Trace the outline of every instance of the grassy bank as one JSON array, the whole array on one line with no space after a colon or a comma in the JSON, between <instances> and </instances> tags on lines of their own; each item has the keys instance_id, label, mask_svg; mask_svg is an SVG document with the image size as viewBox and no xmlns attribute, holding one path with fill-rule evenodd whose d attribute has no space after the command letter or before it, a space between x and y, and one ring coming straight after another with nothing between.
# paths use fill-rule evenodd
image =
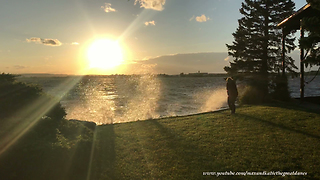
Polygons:
<instances>
[{"instance_id":1,"label":"grassy bank","mask_svg":"<svg viewBox=\"0 0 320 180\"><path fill-rule=\"evenodd\" d=\"M58 179L89 179L93 180L102 179L190 179L217 178L212 176L203 176L203 172L248 171L260 171L307 172L308 176L286 176L285 178L309 179L320 178L320 114L285 104L280 106L245 106L238 109L237 114L233 115L226 111L182 117L168 118L157 120L150 120L120 124L97 126L93 131L92 140L66 148L67 144L60 146L61 150L50 151L56 162L39 160L37 155L30 151L23 156L19 155L19 145L7 152L5 158L1 157L0 162L1 176L14 177L19 177L19 174L13 175L17 169L32 166L47 166L48 174L55 174L62 172ZM24 172L24 179L52 179L44 172L44 168L36 169L30 168ZM270 176L220 176L219 179L244 178L260 179L265 178L271 178ZM67 135L65 139L58 138L59 143L68 141ZM32 149L34 145L23 144L28 148ZM279 176L272 176L272 178L283 178ZM3 167L10 171L3 172ZM83 132L79 135L91 134ZM57 143L57 138L52 142ZM45 146L41 151L46 151ZM30 138L29 143L34 142ZM36 145L42 147L41 143ZM42 159L47 156L43 154Z\"/></svg>"}]
</instances>

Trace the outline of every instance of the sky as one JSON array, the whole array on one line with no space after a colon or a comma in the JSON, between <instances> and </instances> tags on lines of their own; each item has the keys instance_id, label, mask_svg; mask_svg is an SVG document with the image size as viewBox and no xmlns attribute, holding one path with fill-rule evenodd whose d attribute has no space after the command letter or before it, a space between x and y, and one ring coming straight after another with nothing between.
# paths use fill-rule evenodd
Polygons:
<instances>
[{"instance_id":1,"label":"sky","mask_svg":"<svg viewBox=\"0 0 320 180\"><path fill-rule=\"evenodd\" d=\"M26 73L80 74L131 74L147 72L173 74L196 72L222 73L224 66L228 65L231 58L227 58L227 51L226 44L231 44L233 40L232 34L238 26L238 20L242 17L239 11L244 0L105 0L16 0L1 2L0 11L0 72L19 74ZM113 42L109 48L103 50L107 62L115 59L113 54L118 51L112 47L120 46L122 58L121 63L114 67L106 67L102 64L94 67L90 66L95 57L88 58L88 50L96 40L106 39ZM294 0L297 10L306 4L306 0Z\"/></svg>"}]
</instances>

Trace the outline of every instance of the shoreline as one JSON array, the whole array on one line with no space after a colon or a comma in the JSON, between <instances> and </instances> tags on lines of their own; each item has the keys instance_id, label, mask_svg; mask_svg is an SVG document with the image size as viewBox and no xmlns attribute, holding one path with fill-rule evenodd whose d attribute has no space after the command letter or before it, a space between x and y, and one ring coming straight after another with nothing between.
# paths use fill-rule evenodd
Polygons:
<instances>
[{"instance_id":1,"label":"shoreline","mask_svg":"<svg viewBox=\"0 0 320 180\"><path fill-rule=\"evenodd\" d=\"M192 116L210 114L225 111L229 110L229 108L227 107L223 107L221 108L216 110L204 112L195 113L191 114L181 115L167 116L156 118L151 118L142 120L138 120L125 122L119 122L102 124L98 124L92 121L81 120L73 119L67 119L65 120L84 122L95 123L97 127L98 126L110 124L119 124L135 122L141 121L154 120L170 119L175 118L188 117ZM279 102L281 103L285 103L290 106L295 106L304 108L312 110L319 110L320 113L320 96L308 96L310 97L305 97L305 101L302 103L300 102L300 98L292 98L292 101L290 102ZM239 105L237 105L237 108L241 106Z\"/></svg>"},{"instance_id":2,"label":"shoreline","mask_svg":"<svg viewBox=\"0 0 320 180\"><path fill-rule=\"evenodd\" d=\"M204 112L190 114L184 115L167 116L156 118L151 118L142 120L138 120L123 122L108 123L102 124L97 124L96 122L84 120L72 119L67 119L65 120L71 121L84 123L88 122L89 123L93 123L97 126L100 126L112 124L120 124L136 122L143 121L154 120L158 120L174 118L189 117L191 116L202 115L216 113L223 111L229 110L229 108L225 107L221 108L216 110Z\"/></svg>"}]
</instances>

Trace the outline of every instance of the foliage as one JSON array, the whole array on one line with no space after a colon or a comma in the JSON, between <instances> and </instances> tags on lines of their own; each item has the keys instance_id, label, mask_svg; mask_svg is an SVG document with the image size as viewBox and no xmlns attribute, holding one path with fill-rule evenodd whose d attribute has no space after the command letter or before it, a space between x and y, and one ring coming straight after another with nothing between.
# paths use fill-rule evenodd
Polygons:
<instances>
[{"instance_id":1,"label":"foliage","mask_svg":"<svg viewBox=\"0 0 320 180\"><path fill-rule=\"evenodd\" d=\"M56 103L46 114L47 117L54 119L61 119L65 118L66 114L67 115L65 110L60 103ZM52 97L47 97L48 99L52 99Z\"/></svg>"},{"instance_id":2,"label":"foliage","mask_svg":"<svg viewBox=\"0 0 320 180\"><path fill-rule=\"evenodd\" d=\"M320 49L319 45L320 41L320 1L316 0L309 0L307 1L311 4L311 8L314 10L312 16L303 18L303 26L306 31L307 31L308 35L307 37L301 38L299 42L300 44L300 48L306 49L308 54L305 59L305 65L308 66L320 65Z\"/></svg>"},{"instance_id":3,"label":"foliage","mask_svg":"<svg viewBox=\"0 0 320 180\"><path fill-rule=\"evenodd\" d=\"M275 73L279 73L282 68L282 52L281 48L282 42L282 31L277 26L278 23L293 13L294 7L294 3L290 0L245 0L239 12L244 16L238 20L239 26L234 34L233 32L234 41L232 45L227 45L229 55L234 57L233 62L230 62L230 66L224 68L227 72L233 76L242 76L250 81L257 91L261 91L261 96L266 97L270 90L270 86L274 83L269 74ZM286 52L290 52L295 49L294 40L294 32L290 32L286 38ZM285 56L286 70L293 73L298 68L294 65L294 61L291 57Z\"/></svg>"},{"instance_id":4,"label":"foliage","mask_svg":"<svg viewBox=\"0 0 320 180\"><path fill-rule=\"evenodd\" d=\"M57 140L54 144L54 146L62 148L69 149L73 148L80 143L83 143L92 142L93 134L93 130L95 129L96 125L95 123L91 122L85 122L70 120L65 120L60 122L59 126L56 130L56 140Z\"/></svg>"},{"instance_id":5,"label":"foliage","mask_svg":"<svg viewBox=\"0 0 320 180\"><path fill-rule=\"evenodd\" d=\"M311 4L312 8L319 10L320 10L320 2L317 0L307 0L307 2Z\"/></svg>"},{"instance_id":6,"label":"foliage","mask_svg":"<svg viewBox=\"0 0 320 180\"><path fill-rule=\"evenodd\" d=\"M0 152L0 179L73 179L77 180L86 178L89 169L93 135L95 127L95 123L66 120L64 118L66 114L65 110L57 100L43 92L39 86L27 84L16 81L15 75L1 73L0 76L0 120ZM33 116L33 114L41 114L43 109L45 112L43 117Z\"/></svg>"},{"instance_id":7,"label":"foliage","mask_svg":"<svg viewBox=\"0 0 320 180\"><path fill-rule=\"evenodd\" d=\"M37 124L36 124L9 149L4 153L0 155L0 179L9 179L13 180L26 179L38 179L55 180L59 179L78 180L86 179L90 163L90 159L94 128L92 128L92 123L76 121L62 120L58 121L50 118L41 119ZM0 127L0 131L7 131L1 125Z\"/></svg>"},{"instance_id":8,"label":"foliage","mask_svg":"<svg viewBox=\"0 0 320 180\"><path fill-rule=\"evenodd\" d=\"M0 76L0 117L5 118L3 117L8 117L12 115L19 115L16 113L26 107L30 107L33 103L38 102L45 103L52 102L58 102L52 97L43 93L42 88L36 85L26 84L21 82L17 82L15 79L16 76L14 75L2 73ZM65 117L66 113L64 109L59 102L55 104L45 115L53 119L61 119Z\"/></svg>"},{"instance_id":9,"label":"foliage","mask_svg":"<svg viewBox=\"0 0 320 180\"><path fill-rule=\"evenodd\" d=\"M0 82L5 83L6 82L10 83L11 81L11 83L15 81L15 77L17 77L17 75L13 75L8 73L8 74L3 73L1 74L0 75Z\"/></svg>"}]
</instances>

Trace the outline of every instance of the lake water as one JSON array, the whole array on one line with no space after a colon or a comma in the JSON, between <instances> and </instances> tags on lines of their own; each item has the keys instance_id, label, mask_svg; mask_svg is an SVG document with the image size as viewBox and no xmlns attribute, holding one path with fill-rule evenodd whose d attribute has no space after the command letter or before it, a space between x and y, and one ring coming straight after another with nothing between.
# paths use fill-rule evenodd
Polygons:
<instances>
[{"instance_id":1,"label":"lake water","mask_svg":"<svg viewBox=\"0 0 320 180\"><path fill-rule=\"evenodd\" d=\"M86 76L82 77L78 76L52 77L19 77L20 81L32 83L41 85L45 92L60 99L61 104L64 106L67 112L67 119L75 119L79 120L92 121L98 124L117 123L171 116L177 116L212 111L227 107L225 85L225 81L223 77L162 77L149 75L143 76ZM306 85L305 96L320 96L320 82L318 77L311 83ZM299 97L299 78L289 79L289 85L292 97ZM242 85L238 83L238 88L241 89Z\"/></svg>"}]
</instances>

